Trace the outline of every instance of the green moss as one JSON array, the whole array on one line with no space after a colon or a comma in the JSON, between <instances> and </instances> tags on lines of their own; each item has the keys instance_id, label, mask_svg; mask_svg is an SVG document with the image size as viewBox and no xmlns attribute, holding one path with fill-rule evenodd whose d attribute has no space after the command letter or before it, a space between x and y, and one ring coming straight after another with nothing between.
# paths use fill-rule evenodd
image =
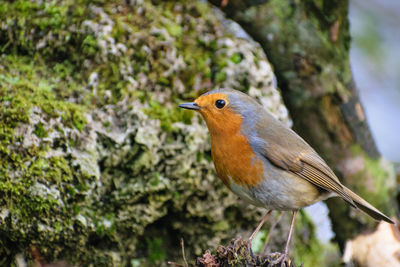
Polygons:
<instances>
[{"instance_id":1,"label":"green moss","mask_svg":"<svg viewBox=\"0 0 400 267\"><path fill-rule=\"evenodd\" d=\"M239 53L234 53L230 58L230 60L236 64L240 63L243 59L243 55L242 55Z\"/></svg>"},{"instance_id":2,"label":"green moss","mask_svg":"<svg viewBox=\"0 0 400 267\"><path fill-rule=\"evenodd\" d=\"M13 54L14 55L3 55L1 59L4 66L0 71L0 96L1 100L0 125L0 189L1 195L0 206L11 213L14 221L8 230L2 227L1 231L8 231L14 237L9 241L1 240L1 248L9 247L13 250L0 249L0 255L10 255L18 251L27 251L27 247L33 242L40 244L45 240L46 248L40 251L49 259L57 256L61 249L57 248L57 242L53 234L47 232L46 236L40 236L38 225L44 229L52 229L53 225L57 226L54 234L65 234L74 222L70 220L70 207L61 205L61 200L70 201L62 185L72 181L75 177L79 177L79 171L75 170L67 159L63 157L45 157L46 153L51 149L45 140L54 132L60 132L63 136L64 130L59 126L75 128L79 131L83 129L86 124L84 113L88 110L86 106L72 103L62 98L68 91L71 95L79 90L66 88L66 83L60 82L59 78L52 68L40 62L33 63L31 57ZM30 144L23 145L29 133L18 129L23 125L32 128L32 133L38 140L33 139ZM54 128L48 128L48 122L52 119L56 120L61 119L60 124ZM70 69L68 65L64 67L62 63L58 63L57 71ZM40 118L39 122L34 124L30 121L34 117ZM60 144L66 142L59 138ZM58 95L61 89L63 96Z\"/></svg>"},{"instance_id":3,"label":"green moss","mask_svg":"<svg viewBox=\"0 0 400 267\"><path fill-rule=\"evenodd\" d=\"M76 23L80 23L91 15L88 8L84 9L81 7L77 8L75 1L65 1L61 4L55 1L42 3L20 0L18 1L6 2L2 3L0 10L0 18L8 24L8 32L0 31L0 36L6 35L11 42L3 46L3 50L10 51L21 50L31 55L35 53L36 50L40 50L41 54L45 57L56 59L63 57L69 57L76 60L76 49L72 44L82 41L82 36L78 36L77 32L67 30L67 25L72 25ZM46 38L45 42L43 38L51 32L53 38ZM39 47L39 49L35 49L40 42L44 42ZM85 1L80 1L82 5Z\"/></svg>"},{"instance_id":4,"label":"green moss","mask_svg":"<svg viewBox=\"0 0 400 267\"><path fill-rule=\"evenodd\" d=\"M59 99L57 93L60 89L58 81L52 75L54 74L47 66L43 65L33 66L30 58L22 56L21 57L9 56L3 56L2 60L7 67L0 71L0 86L4 89L0 92L2 99L9 102L12 107L5 110L7 122L11 122L11 129L21 122L28 122L31 108L35 106L45 113L49 117L61 117L67 126L75 126L79 131L83 128L85 121L83 113L88 109L84 106ZM43 124L36 124L35 134L46 135ZM71 93L75 93L74 90L70 90ZM42 76L47 74L47 77Z\"/></svg>"},{"instance_id":5,"label":"green moss","mask_svg":"<svg viewBox=\"0 0 400 267\"><path fill-rule=\"evenodd\" d=\"M165 250L163 246L163 240L160 238L148 238L147 241L148 250L149 260L152 262L159 262L165 260L166 256Z\"/></svg>"},{"instance_id":6,"label":"green moss","mask_svg":"<svg viewBox=\"0 0 400 267\"><path fill-rule=\"evenodd\" d=\"M11 211L21 216L21 220L35 217L47 216L51 210L55 210L58 205L54 199L32 194L29 190L36 178L47 180L68 181L71 173L70 167L66 165L64 159L58 159L54 158L46 159L42 157L49 148L44 144L37 146L33 145L19 150L10 149L9 146L23 141L23 136L16 135L15 130L20 123L29 123L32 107L36 107L45 112L43 116L45 121L50 117L57 117L59 112L65 114L66 125L73 117L71 113L84 110L82 107L61 101L57 101L52 89L55 85L55 81L47 81L36 74L44 71L43 66L36 68L31 65L30 59L23 57L3 56L2 60L7 66L0 71L0 87L4 89L0 90L0 96L2 100L1 125L2 130L0 134L1 161L0 172L0 186L2 194L8 197L2 199L2 205L10 207ZM34 126L33 133L40 139L46 138L49 132L41 120ZM13 171L19 171L18 177L13 177ZM60 161L64 163L60 165Z\"/></svg>"},{"instance_id":7,"label":"green moss","mask_svg":"<svg viewBox=\"0 0 400 267\"><path fill-rule=\"evenodd\" d=\"M339 4L327 1L316 1L312 0L289 3L276 0L260 5L254 5L242 11L228 11L233 13L236 20L244 26L263 46L275 68L279 80L283 85L282 90L290 90L289 102L296 107L304 106L312 95L303 95L300 99L301 92L306 92L315 87L317 83L323 85L321 90L328 92L335 92L338 80L343 88L351 81L351 72L349 67L348 46L349 34L347 28L347 3ZM332 37L335 23L339 26L336 38Z\"/></svg>"},{"instance_id":8,"label":"green moss","mask_svg":"<svg viewBox=\"0 0 400 267\"><path fill-rule=\"evenodd\" d=\"M224 82L226 79L226 73L224 72L217 72L215 76L215 82L220 83Z\"/></svg>"},{"instance_id":9,"label":"green moss","mask_svg":"<svg viewBox=\"0 0 400 267\"><path fill-rule=\"evenodd\" d=\"M326 266L323 264L324 260L324 249L323 247L316 237L315 227L310 219L304 211L300 210L295 223L295 237L294 244L295 242L294 251L294 259L296 262L295 266L299 266L303 263L307 266Z\"/></svg>"},{"instance_id":10,"label":"green moss","mask_svg":"<svg viewBox=\"0 0 400 267\"><path fill-rule=\"evenodd\" d=\"M38 122L40 123L36 124L35 128L34 133L37 137L42 138L47 136L47 133L45 129L44 128L44 124L42 122Z\"/></svg>"},{"instance_id":11,"label":"green moss","mask_svg":"<svg viewBox=\"0 0 400 267\"><path fill-rule=\"evenodd\" d=\"M356 192L366 200L385 213L390 216L394 212L388 203L390 203L394 192L394 168L388 164L384 165L381 159L373 159L364 152L359 145L352 145L351 150L353 157L361 157L364 165L361 170L351 175L350 184L353 190Z\"/></svg>"},{"instance_id":12,"label":"green moss","mask_svg":"<svg viewBox=\"0 0 400 267\"><path fill-rule=\"evenodd\" d=\"M150 99L149 104L149 108L144 109L144 112L151 118L160 120L162 129L166 131L172 131L175 129L171 126L175 122L182 122L188 124L190 124L193 116L193 112L189 112L176 106L172 109L167 107L156 101L151 101Z\"/></svg>"},{"instance_id":13,"label":"green moss","mask_svg":"<svg viewBox=\"0 0 400 267\"><path fill-rule=\"evenodd\" d=\"M393 193L394 183L394 174L392 168L389 164L385 165L379 160L372 159L364 153L358 144L351 147L352 159L357 161L355 166L359 171L351 170L346 176L347 178L344 184L381 211L387 215L393 214L393 209L394 205L388 205L391 201ZM368 226L371 227L376 227L376 221L371 218L367 215L360 211L355 210L348 205L344 203L342 199L338 198L327 199L327 204L331 211L330 216L337 218L349 217L349 214L353 214L353 216L357 216L357 220L352 219L352 223L338 223L333 220L333 228L336 234L335 240L339 241L339 245L344 248L343 240L354 237L360 230Z\"/></svg>"},{"instance_id":14,"label":"green moss","mask_svg":"<svg viewBox=\"0 0 400 267\"><path fill-rule=\"evenodd\" d=\"M167 32L168 31L172 36L176 37L180 37L182 35L182 31L183 31L181 26L179 25L174 24L173 22L168 22L170 23L166 25Z\"/></svg>"},{"instance_id":15,"label":"green moss","mask_svg":"<svg viewBox=\"0 0 400 267\"><path fill-rule=\"evenodd\" d=\"M82 43L82 46L83 52L89 56L94 56L98 51L98 46L97 39L92 35L90 34L86 36Z\"/></svg>"}]
</instances>

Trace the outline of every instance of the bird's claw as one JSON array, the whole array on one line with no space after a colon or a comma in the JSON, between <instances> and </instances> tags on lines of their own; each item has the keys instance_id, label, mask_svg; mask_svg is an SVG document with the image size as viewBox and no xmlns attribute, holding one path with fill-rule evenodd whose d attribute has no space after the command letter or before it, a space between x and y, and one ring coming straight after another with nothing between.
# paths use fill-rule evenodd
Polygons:
<instances>
[{"instance_id":1,"label":"bird's claw","mask_svg":"<svg viewBox=\"0 0 400 267\"><path fill-rule=\"evenodd\" d=\"M278 258L271 262L271 266L274 266L280 263L281 263L280 266L283 267L287 267L287 264L286 259L287 255L286 253L282 253L276 252L278 253L274 253L273 256L278 255L279 255Z\"/></svg>"},{"instance_id":2,"label":"bird's claw","mask_svg":"<svg viewBox=\"0 0 400 267\"><path fill-rule=\"evenodd\" d=\"M252 243L251 242L253 241L249 240L247 241L247 245L249 252L249 253L252 259L254 256L254 255L252 251L252 247L251 249Z\"/></svg>"}]
</instances>

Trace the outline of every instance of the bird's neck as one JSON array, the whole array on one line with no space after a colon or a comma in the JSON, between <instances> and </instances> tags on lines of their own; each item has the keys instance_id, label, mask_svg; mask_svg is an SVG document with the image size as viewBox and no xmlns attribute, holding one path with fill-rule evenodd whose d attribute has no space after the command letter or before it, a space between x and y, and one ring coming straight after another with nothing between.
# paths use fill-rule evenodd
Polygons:
<instances>
[{"instance_id":1,"label":"bird's neck","mask_svg":"<svg viewBox=\"0 0 400 267\"><path fill-rule=\"evenodd\" d=\"M211 140L211 149L213 161L218 174L222 181L229 187L231 181L242 186L253 186L259 183L262 178L263 170L261 161L257 158L244 134L241 131L242 119L241 115L229 116L229 120L206 120L209 129Z\"/></svg>"},{"instance_id":2,"label":"bird's neck","mask_svg":"<svg viewBox=\"0 0 400 267\"><path fill-rule=\"evenodd\" d=\"M233 111L227 109L222 112L218 113L212 113L212 111L207 111L202 114L205 120L210 133L211 138L228 138L239 133L241 129L242 121L242 116L233 112Z\"/></svg>"}]
</instances>

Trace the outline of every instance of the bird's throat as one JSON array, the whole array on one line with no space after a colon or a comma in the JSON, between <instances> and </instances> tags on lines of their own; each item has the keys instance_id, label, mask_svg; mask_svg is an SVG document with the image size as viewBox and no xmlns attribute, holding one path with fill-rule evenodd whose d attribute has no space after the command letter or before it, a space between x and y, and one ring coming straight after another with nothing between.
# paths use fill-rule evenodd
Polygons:
<instances>
[{"instance_id":1,"label":"bird's throat","mask_svg":"<svg viewBox=\"0 0 400 267\"><path fill-rule=\"evenodd\" d=\"M261 160L257 158L248 141L246 136L241 133L241 129L242 119L240 115L236 117L230 117L234 119L227 122L230 126L225 128L223 127L207 127L214 129L210 132L212 156L215 167L218 174L223 183L229 187L231 182L241 186L245 186L249 187L257 185L263 179L263 164Z\"/></svg>"}]
</instances>

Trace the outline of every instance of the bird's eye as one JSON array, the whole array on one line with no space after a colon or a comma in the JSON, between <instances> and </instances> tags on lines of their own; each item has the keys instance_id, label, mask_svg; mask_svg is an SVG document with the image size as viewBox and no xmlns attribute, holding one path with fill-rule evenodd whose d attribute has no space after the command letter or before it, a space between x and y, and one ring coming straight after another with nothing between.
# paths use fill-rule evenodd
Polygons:
<instances>
[{"instance_id":1,"label":"bird's eye","mask_svg":"<svg viewBox=\"0 0 400 267\"><path fill-rule=\"evenodd\" d=\"M218 99L217 101L216 99L215 106L219 109L223 108L225 105L225 101L221 99Z\"/></svg>"}]
</instances>

